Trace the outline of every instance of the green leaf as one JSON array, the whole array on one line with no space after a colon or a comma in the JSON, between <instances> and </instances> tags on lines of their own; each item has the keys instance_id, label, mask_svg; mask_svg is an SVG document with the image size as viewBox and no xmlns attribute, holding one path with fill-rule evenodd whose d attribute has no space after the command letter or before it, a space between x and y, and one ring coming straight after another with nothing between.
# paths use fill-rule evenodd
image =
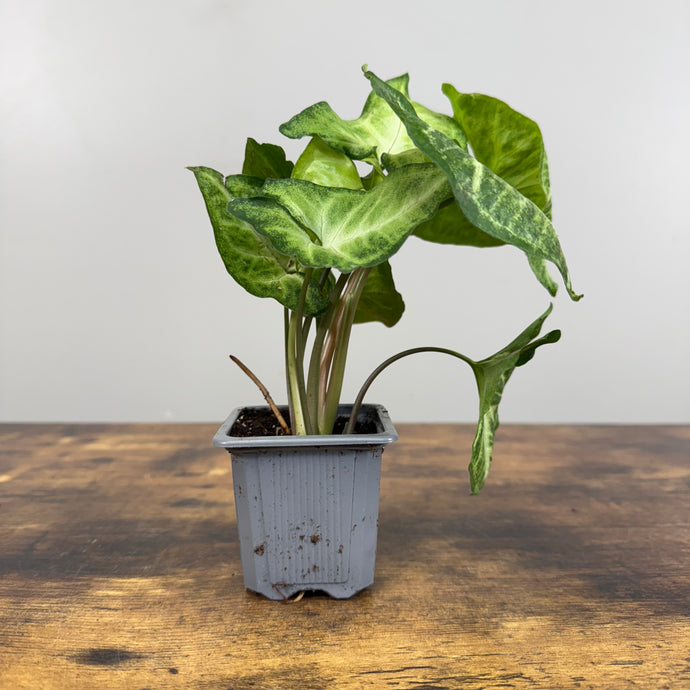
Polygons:
<instances>
[{"instance_id":1,"label":"green leaf","mask_svg":"<svg viewBox=\"0 0 690 690\"><path fill-rule=\"evenodd\" d=\"M224 181L224 185L232 197L251 197L260 196L261 190L265 181L264 179L241 174L242 175L235 175L227 176ZM214 173L215 171L210 171Z\"/></svg>"},{"instance_id":2,"label":"green leaf","mask_svg":"<svg viewBox=\"0 0 690 690\"><path fill-rule=\"evenodd\" d=\"M229 274L247 291L259 297L271 297L291 309L296 309L304 278L299 266L288 257L276 251L264 237L255 233L251 226L232 216L226 210L227 205L237 192L250 193L257 191L257 179L245 176L232 176L227 179L227 187L221 173L202 166L189 168L194 174L203 196L213 229L217 247ZM328 302L313 282L307 293L307 312L313 316L321 313L328 307Z\"/></svg>"},{"instance_id":3,"label":"green leaf","mask_svg":"<svg viewBox=\"0 0 690 690\"><path fill-rule=\"evenodd\" d=\"M449 84L443 84L443 91L451 102L455 118L463 127L476 158L532 201L551 219L551 197L547 161L542 136L538 126L534 121L519 113L500 100L478 94L461 94ZM456 203L443 206L435 216L417 228L414 234L422 239L439 243L487 247L504 245L503 241L492 237L471 225ZM528 256L532 269L540 282L554 295L558 287L549 274L544 259L535 255Z\"/></svg>"},{"instance_id":4,"label":"green leaf","mask_svg":"<svg viewBox=\"0 0 690 690\"><path fill-rule=\"evenodd\" d=\"M480 162L470 156L464 149L443 133L434 129L418 117L409 101L398 91L393 89L371 72L366 72L365 76L371 81L374 91L387 101L406 126L409 135L417 147L436 163L447 177L460 208L471 223L489 235L520 248L536 261L548 260L558 267L570 296L574 301L581 298L572 291L571 280L556 232L547 216L531 201ZM552 290L553 281L544 286Z\"/></svg>"},{"instance_id":5,"label":"green leaf","mask_svg":"<svg viewBox=\"0 0 690 690\"><path fill-rule=\"evenodd\" d=\"M245 157L242 172L245 175L266 179L272 178L277 179L290 177L293 167L293 163L287 160L284 150L279 146L268 143L260 144L251 138L247 138L245 150Z\"/></svg>"},{"instance_id":6,"label":"green leaf","mask_svg":"<svg viewBox=\"0 0 690 690\"><path fill-rule=\"evenodd\" d=\"M455 118L461 125L477 159L531 200L551 219L551 194L547 159L541 131L536 122L516 111L499 99L479 94L461 94L451 84L444 84L442 90L451 102Z\"/></svg>"},{"instance_id":7,"label":"green leaf","mask_svg":"<svg viewBox=\"0 0 690 690\"><path fill-rule=\"evenodd\" d=\"M424 240L438 243L479 247L492 247L504 245L505 242L480 230L468 221L453 197L449 202L445 202L434 216L418 226L415 230L414 235Z\"/></svg>"},{"instance_id":8,"label":"green leaf","mask_svg":"<svg viewBox=\"0 0 690 690\"><path fill-rule=\"evenodd\" d=\"M327 102L320 102L311 106L280 126L280 132L290 138L300 138L306 136L318 136L333 148L346 154L353 159L367 161L374 165L378 164L383 154L396 154L415 147L398 118L382 98L372 92L367 99L360 117L354 120L343 120L335 113ZM459 124L452 117L431 111L415 102L413 105L420 117L442 131L462 145L466 145L466 137ZM389 88L402 93L407 97L409 78L406 74L388 81Z\"/></svg>"},{"instance_id":9,"label":"green leaf","mask_svg":"<svg viewBox=\"0 0 690 690\"><path fill-rule=\"evenodd\" d=\"M407 165L427 163L433 162L428 157L415 147L396 154L392 154L384 153L381 158L382 165L388 172Z\"/></svg>"},{"instance_id":10,"label":"green leaf","mask_svg":"<svg viewBox=\"0 0 690 690\"><path fill-rule=\"evenodd\" d=\"M558 286L549 273L545 258L537 254L529 254L528 252L527 256L529 264L534 274L542 285L548 290L551 295L555 295L557 291Z\"/></svg>"},{"instance_id":11,"label":"green leaf","mask_svg":"<svg viewBox=\"0 0 690 690\"><path fill-rule=\"evenodd\" d=\"M381 182L382 182L385 177L382 171L376 168L372 167L369 173L365 176L361 178L362 185L365 190L369 190Z\"/></svg>"},{"instance_id":12,"label":"green leaf","mask_svg":"<svg viewBox=\"0 0 690 690\"><path fill-rule=\"evenodd\" d=\"M373 267L368 276L357 307L354 323L361 323L378 321L389 327L395 325L401 318L405 308L402 296L395 288L390 263L386 261Z\"/></svg>"},{"instance_id":13,"label":"green leaf","mask_svg":"<svg viewBox=\"0 0 690 690\"><path fill-rule=\"evenodd\" d=\"M443 202L434 216L420 224L414 231L414 235L428 241L444 244L467 245L479 247L491 247L505 245L503 241L486 234L471 224L463 214L453 196ZM420 149L414 148L401 153L392 155L384 154L382 158L383 167L390 172L405 165L432 162Z\"/></svg>"},{"instance_id":14,"label":"green leaf","mask_svg":"<svg viewBox=\"0 0 690 690\"><path fill-rule=\"evenodd\" d=\"M446 179L433 164L407 166L394 171L370 190L364 191L325 187L300 180L267 180L262 190L263 197L231 200L227 207L230 213L270 239L271 244L282 254L296 258L303 266L336 268L346 273L358 267L370 267L383 262L395 253L415 227L435 213L438 205L451 194Z\"/></svg>"},{"instance_id":15,"label":"green leaf","mask_svg":"<svg viewBox=\"0 0 690 690\"><path fill-rule=\"evenodd\" d=\"M335 150L318 137L313 137L297 161L291 175L295 179L303 180L324 186L335 187L341 187L351 189L362 189L363 185L356 167L350 158L342 152Z\"/></svg>"},{"instance_id":16,"label":"green leaf","mask_svg":"<svg viewBox=\"0 0 690 690\"><path fill-rule=\"evenodd\" d=\"M469 468L471 490L473 494L479 493L487 477L491 463L495 434L499 425L498 408L506 384L516 367L523 365L531 359L539 346L560 340L560 331L555 330L536 340L543 324L552 309L551 304L546 312L527 327L520 335L504 348L490 357L472 364L479 392L479 417L477 429L472 448L472 456Z\"/></svg>"}]
</instances>

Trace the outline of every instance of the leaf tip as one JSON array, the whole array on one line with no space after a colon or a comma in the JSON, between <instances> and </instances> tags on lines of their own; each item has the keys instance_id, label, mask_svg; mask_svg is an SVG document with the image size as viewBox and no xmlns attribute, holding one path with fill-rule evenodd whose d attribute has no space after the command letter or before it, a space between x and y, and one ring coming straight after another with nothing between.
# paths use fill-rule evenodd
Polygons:
<instances>
[{"instance_id":1,"label":"leaf tip","mask_svg":"<svg viewBox=\"0 0 690 690\"><path fill-rule=\"evenodd\" d=\"M373 83L377 78L373 71L369 70L369 66L365 62L362 66L363 75L373 84Z\"/></svg>"}]
</instances>

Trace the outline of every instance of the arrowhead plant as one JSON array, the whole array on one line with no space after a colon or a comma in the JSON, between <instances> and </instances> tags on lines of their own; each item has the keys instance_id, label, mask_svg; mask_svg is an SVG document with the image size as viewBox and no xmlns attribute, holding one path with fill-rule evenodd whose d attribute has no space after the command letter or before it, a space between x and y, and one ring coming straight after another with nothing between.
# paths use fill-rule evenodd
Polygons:
<instances>
[{"instance_id":1,"label":"arrowhead plant","mask_svg":"<svg viewBox=\"0 0 690 690\"><path fill-rule=\"evenodd\" d=\"M449 98L452 115L434 112L409 98L407 74L384 82L364 67L371 89L359 119L342 120L326 102L315 103L280 126L281 134L308 142L293 165L280 146L247 140L242 173L227 176L207 167L191 167L206 205L219 253L230 276L253 296L275 298L284 308L286 378L291 427L279 419L289 434L332 434L343 384L348 347L353 324L374 321L393 327L403 315L404 303L395 286L389 260L411 235L435 243L481 247L512 245L523 252L534 275L553 297L558 286L546 267L550 262L557 270L571 299L577 300L560 243L551 221L551 191L543 139L536 123L495 98L478 94L463 94L447 83L441 90ZM506 382L515 369L530 360L539 346L559 340L559 330L538 337L551 306L514 340L491 357L476 361L448 347L423 346L395 354L374 370L357 397L346 432L351 434L364 395L376 376L399 358L424 351L443 352L466 362L475 374L479 396L479 420L469 468L472 493L480 491L488 474L498 419L497 410ZM251 377L255 376L234 358Z\"/></svg>"}]
</instances>

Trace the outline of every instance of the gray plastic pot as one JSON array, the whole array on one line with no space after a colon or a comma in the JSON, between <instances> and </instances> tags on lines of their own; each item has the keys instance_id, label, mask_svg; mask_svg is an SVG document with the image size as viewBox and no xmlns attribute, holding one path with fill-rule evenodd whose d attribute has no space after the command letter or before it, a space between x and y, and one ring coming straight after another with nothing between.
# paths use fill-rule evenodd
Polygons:
<instances>
[{"instance_id":1,"label":"gray plastic pot","mask_svg":"<svg viewBox=\"0 0 690 690\"><path fill-rule=\"evenodd\" d=\"M348 598L373 583L376 548L381 459L383 447L399 438L387 412L381 405L364 405L357 419L374 421L377 432L365 434L314 436L234 437L229 435L234 422L243 411L257 408L236 408L214 436L213 444L226 449L232 454L232 471L241 557L245 587L278 601L304 590L321 590L336 598ZM351 406L340 406L338 412L349 416Z\"/></svg>"}]
</instances>

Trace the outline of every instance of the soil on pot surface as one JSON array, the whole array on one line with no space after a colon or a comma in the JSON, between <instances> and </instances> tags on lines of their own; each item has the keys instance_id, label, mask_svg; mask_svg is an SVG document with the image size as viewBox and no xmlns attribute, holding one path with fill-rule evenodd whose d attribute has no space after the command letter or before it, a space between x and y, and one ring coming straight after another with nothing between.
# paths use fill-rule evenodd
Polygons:
<instances>
[{"instance_id":1,"label":"soil on pot surface","mask_svg":"<svg viewBox=\"0 0 690 690\"><path fill-rule=\"evenodd\" d=\"M272 436L281 436L286 435L278 423L275 416L270 409L258 409L256 410L244 410L238 417L231 428L230 435L238 437L248 437L257 436L261 437ZM290 421L282 409L281 412L289 425Z\"/></svg>"},{"instance_id":2,"label":"soil on pot surface","mask_svg":"<svg viewBox=\"0 0 690 690\"><path fill-rule=\"evenodd\" d=\"M239 437L251 437L282 436L286 435L269 408L244 410L234 423L230 432L230 436ZM355 434L373 434L379 431L375 422L368 419L360 419L355 426ZM347 416L339 416L336 420L333 434L342 434L348 420ZM290 420L286 410L281 409L281 413L290 425Z\"/></svg>"}]
</instances>

